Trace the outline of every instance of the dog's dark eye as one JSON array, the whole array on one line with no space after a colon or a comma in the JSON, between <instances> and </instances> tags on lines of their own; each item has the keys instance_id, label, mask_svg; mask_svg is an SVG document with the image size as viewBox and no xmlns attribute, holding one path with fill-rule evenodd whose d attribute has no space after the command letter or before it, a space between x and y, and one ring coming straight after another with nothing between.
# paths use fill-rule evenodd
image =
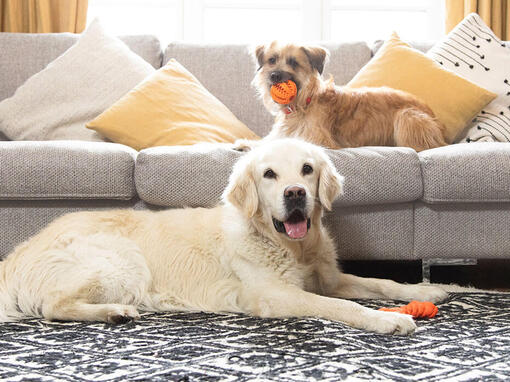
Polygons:
<instances>
[{"instance_id":1,"label":"dog's dark eye","mask_svg":"<svg viewBox=\"0 0 510 382\"><path fill-rule=\"evenodd\" d=\"M267 169L264 173L264 178L272 179L276 179L277 175L276 174L273 170L269 169Z\"/></svg>"},{"instance_id":2,"label":"dog's dark eye","mask_svg":"<svg viewBox=\"0 0 510 382\"><path fill-rule=\"evenodd\" d=\"M312 173L313 172L313 168L309 165L308 164L304 164L302 170L303 175L307 175Z\"/></svg>"},{"instance_id":3,"label":"dog's dark eye","mask_svg":"<svg viewBox=\"0 0 510 382\"><path fill-rule=\"evenodd\" d=\"M298 65L298 64L295 58L293 57L292 57L287 60L287 64L291 66L294 69L296 69Z\"/></svg>"},{"instance_id":4,"label":"dog's dark eye","mask_svg":"<svg viewBox=\"0 0 510 382\"><path fill-rule=\"evenodd\" d=\"M271 64L271 65L276 63L276 59L275 57L271 57L268 59L268 63Z\"/></svg>"}]
</instances>

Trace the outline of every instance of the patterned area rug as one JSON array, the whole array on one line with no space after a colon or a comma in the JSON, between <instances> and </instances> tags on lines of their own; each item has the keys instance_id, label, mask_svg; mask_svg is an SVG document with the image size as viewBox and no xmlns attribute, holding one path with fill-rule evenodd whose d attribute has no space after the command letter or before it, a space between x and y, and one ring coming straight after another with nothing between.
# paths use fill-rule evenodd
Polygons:
<instances>
[{"instance_id":1,"label":"patterned area rug","mask_svg":"<svg viewBox=\"0 0 510 382\"><path fill-rule=\"evenodd\" d=\"M508 380L510 373L510 293L453 293L447 301L439 305L439 314L435 318L418 322L419 329L414 335L407 337L377 335L350 328L338 323L319 319L260 319L234 314L183 313L147 314L138 322L121 326L97 324L50 322L35 320L0 325L0 380L103 381L150 380L200 381L263 380L298 381L323 380L335 381L347 378L351 380L443 381L474 380ZM362 304L372 307L393 306L392 302L363 300Z\"/></svg>"}]
</instances>

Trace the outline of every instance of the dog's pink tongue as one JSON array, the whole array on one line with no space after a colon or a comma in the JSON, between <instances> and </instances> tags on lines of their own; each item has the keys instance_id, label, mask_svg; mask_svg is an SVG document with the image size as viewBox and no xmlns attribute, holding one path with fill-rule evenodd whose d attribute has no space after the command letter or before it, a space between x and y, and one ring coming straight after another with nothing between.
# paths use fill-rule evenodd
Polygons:
<instances>
[{"instance_id":1,"label":"dog's pink tongue","mask_svg":"<svg viewBox=\"0 0 510 382\"><path fill-rule=\"evenodd\" d=\"M304 220L303 221L296 223L294 223L284 222L285 229L288 236L294 239L298 239L302 238L306 235L307 231L307 222L308 221Z\"/></svg>"}]
</instances>

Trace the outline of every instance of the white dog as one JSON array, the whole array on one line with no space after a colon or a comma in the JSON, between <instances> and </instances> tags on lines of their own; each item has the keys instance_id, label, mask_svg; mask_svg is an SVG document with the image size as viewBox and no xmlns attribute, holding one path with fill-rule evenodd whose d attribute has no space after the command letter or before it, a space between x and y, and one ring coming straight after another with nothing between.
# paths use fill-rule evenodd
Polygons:
<instances>
[{"instance_id":1,"label":"white dog","mask_svg":"<svg viewBox=\"0 0 510 382\"><path fill-rule=\"evenodd\" d=\"M319 147L294 139L270 141L246 154L235 166L228 186L223 195L224 203L215 208L176 209L158 212L123 210L72 213L59 218L38 234L16 248L0 265L0 321L8 321L31 316L62 320L101 321L119 323L138 318L138 311L200 310L214 312L239 312L266 317L313 316L339 321L354 327L382 333L408 334L414 331L415 325L410 315L377 311L340 298L387 298L403 300L418 299L436 301L446 297L446 293L436 287L404 285L387 280L365 279L341 273L337 267L337 257L333 243L321 222L323 208L330 210L333 201L342 191L342 177L338 175L329 159Z\"/></svg>"}]
</instances>

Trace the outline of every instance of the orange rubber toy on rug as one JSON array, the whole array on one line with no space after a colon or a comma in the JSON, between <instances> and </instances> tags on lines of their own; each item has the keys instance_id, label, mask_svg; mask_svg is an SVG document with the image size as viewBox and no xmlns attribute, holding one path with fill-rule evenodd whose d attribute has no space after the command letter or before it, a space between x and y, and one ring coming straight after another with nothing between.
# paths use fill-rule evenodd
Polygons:
<instances>
[{"instance_id":1,"label":"orange rubber toy on rug","mask_svg":"<svg viewBox=\"0 0 510 382\"><path fill-rule=\"evenodd\" d=\"M270 93L274 101L280 104L286 105L290 103L295 97L297 93L297 89L296 85L293 81L289 80L286 82L278 83L271 86Z\"/></svg>"},{"instance_id":2,"label":"orange rubber toy on rug","mask_svg":"<svg viewBox=\"0 0 510 382\"><path fill-rule=\"evenodd\" d=\"M410 301L410 303L404 306L392 308L381 308L378 310L385 311L395 312L412 315L414 319L415 318L431 318L435 316L438 312L438 308L431 302Z\"/></svg>"}]
</instances>

